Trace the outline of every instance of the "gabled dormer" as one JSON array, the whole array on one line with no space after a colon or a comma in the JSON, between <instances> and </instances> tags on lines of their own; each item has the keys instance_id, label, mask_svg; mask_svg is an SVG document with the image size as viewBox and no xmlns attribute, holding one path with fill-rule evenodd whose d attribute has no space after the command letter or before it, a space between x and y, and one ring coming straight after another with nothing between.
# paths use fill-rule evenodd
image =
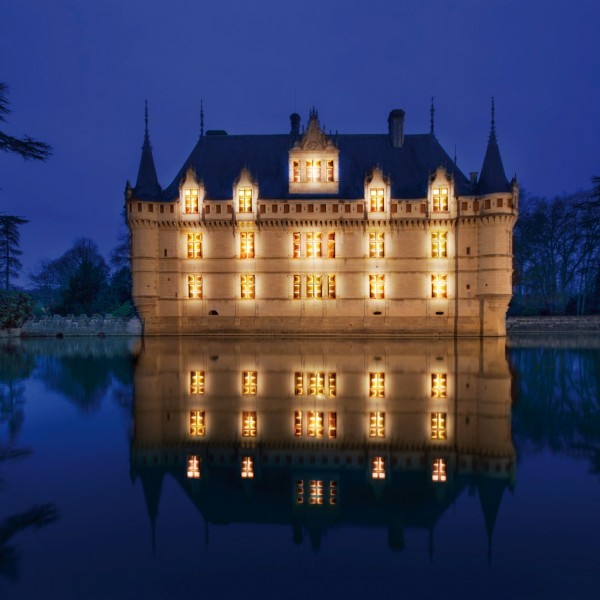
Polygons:
<instances>
[{"instance_id":1,"label":"gabled dormer","mask_svg":"<svg viewBox=\"0 0 600 600\"><path fill-rule=\"evenodd\" d=\"M337 194L339 189L339 150L321 128L319 123L317 110L313 109L310 113L308 126L301 138L296 141L293 147L289 152L289 194Z\"/></svg>"},{"instance_id":2,"label":"gabled dormer","mask_svg":"<svg viewBox=\"0 0 600 600\"><path fill-rule=\"evenodd\" d=\"M377 167L372 170L372 174L365 179L365 199L368 219L371 220L385 219L389 218L390 210L390 191L391 191L389 178L384 176L382 170Z\"/></svg>"},{"instance_id":3,"label":"gabled dormer","mask_svg":"<svg viewBox=\"0 0 600 600\"><path fill-rule=\"evenodd\" d=\"M202 182L198 180L195 170L191 167L187 169L185 176L181 181L179 191L180 213L185 220L198 220L202 212L202 207L205 191Z\"/></svg>"},{"instance_id":4,"label":"gabled dormer","mask_svg":"<svg viewBox=\"0 0 600 600\"><path fill-rule=\"evenodd\" d=\"M446 219L456 217L456 202L454 196L454 180L452 174L447 172L441 165L430 177L428 189L428 204L429 208L428 212L431 219Z\"/></svg>"},{"instance_id":5,"label":"gabled dormer","mask_svg":"<svg viewBox=\"0 0 600 600\"><path fill-rule=\"evenodd\" d=\"M252 220L256 219L259 190L257 182L252 177L249 171L245 168L243 168L238 179L234 182L233 191L233 197L234 211L236 216L236 220Z\"/></svg>"}]
</instances>

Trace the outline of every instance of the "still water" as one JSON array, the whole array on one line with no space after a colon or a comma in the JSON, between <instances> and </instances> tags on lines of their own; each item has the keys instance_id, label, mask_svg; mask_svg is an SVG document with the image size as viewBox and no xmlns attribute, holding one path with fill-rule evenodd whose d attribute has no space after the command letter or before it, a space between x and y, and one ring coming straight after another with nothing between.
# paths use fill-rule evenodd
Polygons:
<instances>
[{"instance_id":1,"label":"still water","mask_svg":"<svg viewBox=\"0 0 600 600\"><path fill-rule=\"evenodd\" d=\"M0 598L12 598L229 597L283 598L380 596L385 597L596 598L600 548L600 340L593 337L516 337L506 340L214 340L197 338L34 340L6 343L0 347Z\"/></svg>"}]
</instances>

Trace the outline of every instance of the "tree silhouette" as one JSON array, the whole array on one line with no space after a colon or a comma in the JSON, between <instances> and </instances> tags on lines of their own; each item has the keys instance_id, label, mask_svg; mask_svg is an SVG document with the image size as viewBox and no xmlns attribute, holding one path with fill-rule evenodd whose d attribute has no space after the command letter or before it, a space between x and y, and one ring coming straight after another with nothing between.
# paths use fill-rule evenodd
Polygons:
<instances>
[{"instance_id":1,"label":"tree silhouette","mask_svg":"<svg viewBox=\"0 0 600 600\"><path fill-rule=\"evenodd\" d=\"M18 278L22 265L18 257L23 253L20 249L20 239L19 226L30 221L21 217L14 216L0 215L0 269L4 282L4 289L10 290L10 277Z\"/></svg>"}]
</instances>

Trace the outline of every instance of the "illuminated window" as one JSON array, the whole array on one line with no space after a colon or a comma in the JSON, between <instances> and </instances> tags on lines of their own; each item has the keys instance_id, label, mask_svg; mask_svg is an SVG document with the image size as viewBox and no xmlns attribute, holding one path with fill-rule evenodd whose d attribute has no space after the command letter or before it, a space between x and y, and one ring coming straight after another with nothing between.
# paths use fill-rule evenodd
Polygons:
<instances>
[{"instance_id":1,"label":"illuminated window","mask_svg":"<svg viewBox=\"0 0 600 600\"><path fill-rule=\"evenodd\" d=\"M384 274L370 274L369 277L369 281L370 299L384 299Z\"/></svg>"},{"instance_id":2,"label":"illuminated window","mask_svg":"<svg viewBox=\"0 0 600 600\"><path fill-rule=\"evenodd\" d=\"M336 249L335 242L335 232L329 232L327 235L328 244L327 247L327 258L335 258L336 253L335 250Z\"/></svg>"},{"instance_id":3,"label":"illuminated window","mask_svg":"<svg viewBox=\"0 0 600 600\"><path fill-rule=\"evenodd\" d=\"M303 433L303 426L302 411L295 411L294 418L294 436L297 437L301 437Z\"/></svg>"},{"instance_id":4,"label":"illuminated window","mask_svg":"<svg viewBox=\"0 0 600 600\"><path fill-rule=\"evenodd\" d=\"M200 437L205 435L205 411L194 410L190 411L189 430L189 436L198 436Z\"/></svg>"},{"instance_id":5,"label":"illuminated window","mask_svg":"<svg viewBox=\"0 0 600 600\"><path fill-rule=\"evenodd\" d=\"M370 418L369 437L378 437L382 438L385 437L385 412L375 411L370 413Z\"/></svg>"},{"instance_id":6,"label":"illuminated window","mask_svg":"<svg viewBox=\"0 0 600 600\"><path fill-rule=\"evenodd\" d=\"M370 197L369 212L384 212L384 188L370 188Z\"/></svg>"},{"instance_id":7,"label":"illuminated window","mask_svg":"<svg viewBox=\"0 0 600 600\"><path fill-rule=\"evenodd\" d=\"M447 258L447 232L443 231L433 231L432 234L432 258Z\"/></svg>"},{"instance_id":8,"label":"illuminated window","mask_svg":"<svg viewBox=\"0 0 600 600\"><path fill-rule=\"evenodd\" d=\"M444 399L446 398L447 384L447 377L446 373L433 373L431 376L431 398L437 398Z\"/></svg>"},{"instance_id":9,"label":"illuminated window","mask_svg":"<svg viewBox=\"0 0 600 600\"><path fill-rule=\"evenodd\" d=\"M303 504L304 502L304 484L303 480L297 480L296 485L296 503L299 504Z\"/></svg>"},{"instance_id":10,"label":"illuminated window","mask_svg":"<svg viewBox=\"0 0 600 600\"><path fill-rule=\"evenodd\" d=\"M293 277L293 298L296 299L301 299L301 275L299 274L294 274Z\"/></svg>"},{"instance_id":11,"label":"illuminated window","mask_svg":"<svg viewBox=\"0 0 600 600\"><path fill-rule=\"evenodd\" d=\"M185 214L196 214L199 212L198 193L198 189L186 189L184 194L185 198Z\"/></svg>"},{"instance_id":12,"label":"illuminated window","mask_svg":"<svg viewBox=\"0 0 600 600\"><path fill-rule=\"evenodd\" d=\"M384 232L369 232L369 252L370 258L384 258Z\"/></svg>"},{"instance_id":13,"label":"illuminated window","mask_svg":"<svg viewBox=\"0 0 600 600\"><path fill-rule=\"evenodd\" d=\"M431 440L446 440L447 431L446 428L446 413L439 412L431 413Z\"/></svg>"},{"instance_id":14,"label":"illuminated window","mask_svg":"<svg viewBox=\"0 0 600 600\"><path fill-rule=\"evenodd\" d=\"M447 274L432 274L431 278L432 286L432 297L439 299L443 298L447 298Z\"/></svg>"},{"instance_id":15,"label":"illuminated window","mask_svg":"<svg viewBox=\"0 0 600 600\"><path fill-rule=\"evenodd\" d=\"M336 397L337 391L337 374L334 372L328 374L328 393L329 397Z\"/></svg>"},{"instance_id":16,"label":"illuminated window","mask_svg":"<svg viewBox=\"0 0 600 600\"><path fill-rule=\"evenodd\" d=\"M303 395L304 391L303 380L303 373L301 372L295 372L295 395Z\"/></svg>"},{"instance_id":17,"label":"illuminated window","mask_svg":"<svg viewBox=\"0 0 600 600\"><path fill-rule=\"evenodd\" d=\"M333 439L337 437L337 412L328 412L328 438Z\"/></svg>"},{"instance_id":18,"label":"illuminated window","mask_svg":"<svg viewBox=\"0 0 600 600\"><path fill-rule=\"evenodd\" d=\"M325 391L325 378L323 372L309 372L309 395L324 395Z\"/></svg>"},{"instance_id":19,"label":"illuminated window","mask_svg":"<svg viewBox=\"0 0 600 600\"><path fill-rule=\"evenodd\" d=\"M322 298L322 275L307 275L307 298Z\"/></svg>"},{"instance_id":20,"label":"illuminated window","mask_svg":"<svg viewBox=\"0 0 600 600\"><path fill-rule=\"evenodd\" d=\"M197 455L188 455L187 460L187 477L191 479L196 479L200 478L200 457Z\"/></svg>"},{"instance_id":21,"label":"illuminated window","mask_svg":"<svg viewBox=\"0 0 600 600\"><path fill-rule=\"evenodd\" d=\"M187 257L191 259L200 258L202 257L202 233L187 233Z\"/></svg>"},{"instance_id":22,"label":"illuminated window","mask_svg":"<svg viewBox=\"0 0 600 600\"><path fill-rule=\"evenodd\" d=\"M238 191L238 209L240 213L252 213L252 195L253 195L251 187L241 187Z\"/></svg>"},{"instance_id":23,"label":"illuminated window","mask_svg":"<svg viewBox=\"0 0 600 600\"><path fill-rule=\"evenodd\" d=\"M188 291L188 297L191 299L202 299L203 291L203 282L202 275L187 275Z\"/></svg>"},{"instance_id":24,"label":"illuminated window","mask_svg":"<svg viewBox=\"0 0 600 600\"><path fill-rule=\"evenodd\" d=\"M205 376L204 371L190 371L190 394L197 395L203 395L205 392Z\"/></svg>"},{"instance_id":25,"label":"illuminated window","mask_svg":"<svg viewBox=\"0 0 600 600\"><path fill-rule=\"evenodd\" d=\"M246 412L248 411L242 413L242 437L257 437L257 416L256 412Z\"/></svg>"},{"instance_id":26,"label":"illuminated window","mask_svg":"<svg viewBox=\"0 0 600 600\"><path fill-rule=\"evenodd\" d=\"M434 459L432 467L432 482L447 482L447 476L446 472L447 468L446 460L441 458L437 458L439 459Z\"/></svg>"},{"instance_id":27,"label":"illuminated window","mask_svg":"<svg viewBox=\"0 0 600 600\"><path fill-rule=\"evenodd\" d=\"M335 299L336 297L336 277L334 274L330 274L327 276L328 284L327 297L330 299Z\"/></svg>"},{"instance_id":28,"label":"illuminated window","mask_svg":"<svg viewBox=\"0 0 600 600\"><path fill-rule=\"evenodd\" d=\"M331 182L335 181L334 180L334 161L332 160L327 160L326 165L326 181Z\"/></svg>"},{"instance_id":29,"label":"illuminated window","mask_svg":"<svg viewBox=\"0 0 600 600\"><path fill-rule=\"evenodd\" d=\"M293 258L300 258L301 256L301 236L300 232L294 232L293 235Z\"/></svg>"},{"instance_id":30,"label":"illuminated window","mask_svg":"<svg viewBox=\"0 0 600 600\"><path fill-rule=\"evenodd\" d=\"M240 259L255 258L254 236L254 232L241 232L240 237Z\"/></svg>"},{"instance_id":31,"label":"illuminated window","mask_svg":"<svg viewBox=\"0 0 600 600\"><path fill-rule=\"evenodd\" d=\"M433 212L448 212L448 188L444 187L438 188L433 188Z\"/></svg>"},{"instance_id":32,"label":"illuminated window","mask_svg":"<svg viewBox=\"0 0 600 600\"><path fill-rule=\"evenodd\" d=\"M323 425L324 413L316 411L308 411L308 437L314 437L319 438L323 437Z\"/></svg>"},{"instance_id":33,"label":"illuminated window","mask_svg":"<svg viewBox=\"0 0 600 600\"><path fill-rule=\"evenodd\" d=\"M369 375L369 398L385 398L385 374L381 372L371 372Z\"/></svg>"},{"instance_id":34,"label":"illuminated window","mask_svg":"<svg viewBox=\"0 0 600 600\"><path fill-rule=\"evenodd\" d=\"M292 181L295 182L300 182L300 162L296 160L295 160L293 161L292 162Z\"/></svg>"},{"instance_id":35,"label":"illuminated window","mask_svg":"<svg viewBox=\"0 0 600 600\"><path fill-rule=\"evenodd\" d=\"M323 480L309 480L309 504L314 505L323 505Z\"/></svg>"},{"instance_id":36,"label":"illuminated window","mask_svg":"<svg viewBox=\"0 0 600 600\"><path fill-rule=\"evenodd\" d=\"M246 274L240 276L241 288L241 299L255 299L255 275Z\"/></svg>"},{"instance_id":37,"label":"illuminated window","mask_svg":"<svg viewBox=\"0 0 600 600\"><path fill-rule=\"evenodd\" d=\"M241 473L242 478L250 479L254 478L254 458L247 456L242 458Z\"/></svg>"},{"instance_id":38,"label":"illuminated window","mask_svg":"<svg viewBox=\"0 0 600 600\"><path fill-rule=\"evenodd\" d=\"M306 248L307 252L306 255L308 258L320 258L322 255L322 234L319 232L310 232L306 234Z\"/></svg>"},{"instance_id":39,"label":"illuminated window","mask_svg":"<svg viewBox=\"0 0 600 600\"><path fill-rule=\"evenodd\" d=\"M372 472L371 470L372 479L385 479L386 474L385 473L385 461L384 457L375 457L372 461Z\"/></svg>"},{"instance_id":40,"label":"illuminated window","mask_svg":"<svg viewBox=\"0 0 600 600\"><path fill-rule=\"evenodd\" d=\"M242 371L242 395L256 395L257 391L257 371Z\"/></svg>"},{"instance_id":41,"label":"illuminated window","mask_svg":"<svg viewBox=\"0 0 600 600\"><path fill-rule=\"evenodd\" d=\"M321 160L306 160L306 174L307 180L312 182L321 180Z\"/></svg>"},{"instance_id":42,"label":"illuminated window","mask_svg":"<svg viewBox=\"0 0 600 600\"><path fill-rule=\"evenodd\" d=\"M332 505L336 505L337 503L337 489L338 491L337 481L333 480L332 479L329 483L329 504Z\"/></svg>"}]
</instances>

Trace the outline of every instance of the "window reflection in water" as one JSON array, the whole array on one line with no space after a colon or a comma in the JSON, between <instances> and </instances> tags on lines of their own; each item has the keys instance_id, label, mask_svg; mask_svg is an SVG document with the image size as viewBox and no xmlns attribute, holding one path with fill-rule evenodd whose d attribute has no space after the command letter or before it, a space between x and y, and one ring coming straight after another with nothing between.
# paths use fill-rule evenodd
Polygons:
<instances>
[{"instance_id":1,"label":"window reflection in water","mask_svg":"<svg viewBox=\"0 0 600 600\"><path fill-rule=\"evenodd\" d=\"M515 453L511 438L511 377L505 355L505 340L355 340L349 341L228 339L146 339L135 370L135 428L131 452L133 476L143 479L148 504L158 505L159 484L153 492L152 483L168 475L177 479L208 522L264 522L264 514L289 514L296 541L299 529L310 531L314 510L330 525L360 521L365 525L388 526L391 547L403 545L402 527L431 527L469 486L478 488L486 525L496 516L504 490L514 483ZM324 533L321 525L318 533L309 531L312 543Z\"/></svg>"}]
</instances>

